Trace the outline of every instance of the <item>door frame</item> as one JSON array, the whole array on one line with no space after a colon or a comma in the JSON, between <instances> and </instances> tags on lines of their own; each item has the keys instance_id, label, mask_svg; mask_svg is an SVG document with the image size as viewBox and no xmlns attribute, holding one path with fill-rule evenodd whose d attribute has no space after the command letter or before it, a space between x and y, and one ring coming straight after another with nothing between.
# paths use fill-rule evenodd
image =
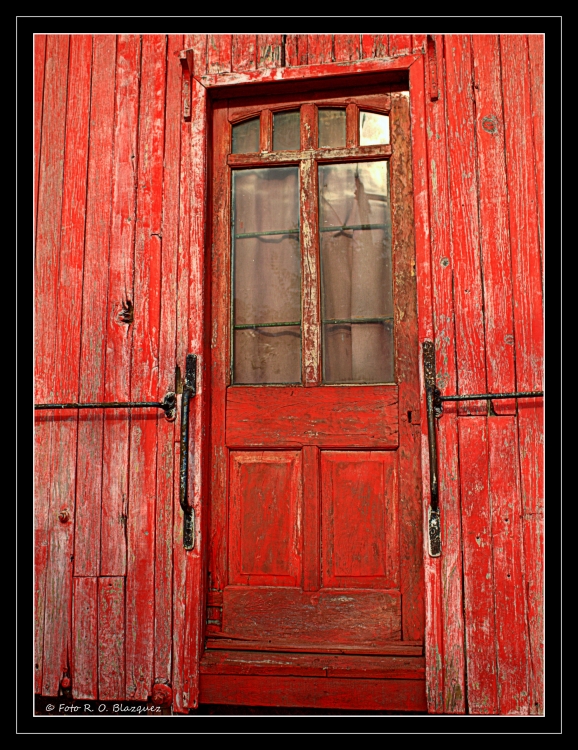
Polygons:
<instances>
[{"instance_id":1,"label":"door frame","mask_svg":"<svg viewBox=\"0 0 578 750\"><path fill-rule=\"evenodd\" d=\"M210 447L205 426L210 416L210 357L211 335L208 236L210 213L207 197L211 170L209 147L211 140L211 100L240 95L238 86L243 86L243 96L253 94L266 96L271 84L294 81L297 88L306 81L323 81L333 77L339 86L346 85L347 79L361 75L372 82L391 80L396 71L409 77L413 185L421 415L422 526L424 543L427 539L427 515L429 504L429 458L427 436L425 385L423 377L422 342L434 339L428 184L425 98L430 86L431 65L424 65L424 54L413 54L397 58L260 70L195 76L192 50L184 50L180 55L183 71L183 114L190 122L183 122L183 139L184 193L189 199L181 208L181 222L186 240L183 244L181 273L189 275L189 304L179 304L179 309L197 311L197 315L179 316L179 365L184 372L184 357L188 351L198 355L197 394L191 403L189 452L189 493L196 517L195 542L192 550L184 550L182 543L182 519L180 511L175 521L173 624L173 679L174 711L184 713L199 706L200 661L203 651L207 601L208 496L210 479L209 460ZM444 710L441 558L431 557L425 543L422 551L425 586L425 648L428 713L440 713Z\"/></svg>"}]
</instances>

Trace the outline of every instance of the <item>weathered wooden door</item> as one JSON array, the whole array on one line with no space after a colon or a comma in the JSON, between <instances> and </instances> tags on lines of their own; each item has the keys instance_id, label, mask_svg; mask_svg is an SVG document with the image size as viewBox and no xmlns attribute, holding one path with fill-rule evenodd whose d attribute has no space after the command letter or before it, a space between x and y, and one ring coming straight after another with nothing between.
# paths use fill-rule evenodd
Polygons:
<instances>
[{"instance_id":1,"label":"weathered wooden door","mask_svg":"<svg viewBox=\"0 0 578 750\"><path fill-rule=\"evenodd\" d=\"M310 680L318 671L324 678L333 675L339 683L323 705L388 706L389 695L403 666L417 680L405 682L404 708L424 706L422 650L424 621L421 566L422 548L419 454L420 422L408 93L375 87L255 99L216 101L213 111L211 398L211 474L207 648L201 667L201 701L318 705ZM273 653L279 669L271 670Z\"/></svg>"}]
</instances>

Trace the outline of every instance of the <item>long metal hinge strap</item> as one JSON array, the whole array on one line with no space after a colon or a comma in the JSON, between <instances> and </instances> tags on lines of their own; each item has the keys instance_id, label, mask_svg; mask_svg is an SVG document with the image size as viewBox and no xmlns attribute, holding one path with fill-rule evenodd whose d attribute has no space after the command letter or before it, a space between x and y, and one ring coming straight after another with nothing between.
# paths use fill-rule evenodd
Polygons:
<instances>
[{"instance_id":1,"label":"long metal hinge strap","mask_svg":"<svg viewBox=\"0 0 578 750\"><path fill-rule=\"evenodd\" d=\"M34 404L34 410L91 409L134 408L157 408L162 409L168 419L174 419L176 415L176 394L173 392L167 392L161 402L99 402L79 403L75 402L69 403L47 404Z\"/></svg>"},{"instance_id":2,"label":"long metal hinge strap","mask_svg":"<svg viewBox=\"0 0 578 750\"><path fill-rule=\"evenodd\" d=\"M188 493L189 430L189 413L190 399L196 395L196 379L197 355L189 354L186 359L186 366L181 405L181 434L180 457L180 505L184 515L183 524L183 545L186 550L194 549L195 527L195 516L193 507L189 504Z\"/></svg>"},{"instance_id":3,"label":"long metal hinge strap","mask_svg":"<svg viewBox=\"0 0 578 750\"><path fill-rule=\"evenodd\" d=\"M428 544L430 556L436 557L441 555L441 532L439 508L437 465L437 438L435 425L434 400L436 396L435 357L434 343L428 340L423 342L423 359L426 396L430 478L430 506L428 510Z\"/></svg>"}]
</instances>

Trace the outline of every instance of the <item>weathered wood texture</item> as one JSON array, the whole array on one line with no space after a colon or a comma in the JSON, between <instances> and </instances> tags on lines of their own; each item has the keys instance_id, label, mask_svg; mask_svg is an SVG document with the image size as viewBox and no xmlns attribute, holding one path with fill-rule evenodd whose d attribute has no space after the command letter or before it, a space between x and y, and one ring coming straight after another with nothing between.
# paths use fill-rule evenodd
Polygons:
<instances>
[{"instance_id":1,"label":"weathered wood texture","mask_svg":"<svg viewBox=\"0 0 578 750\"><path fill-rule=\"evenodd\" d=\"M46 55L44 65L44 87L42 117L43 126L39 141L40 153L36 155L38 167L38 216L36 228L35 287L35 398L39 401L50 401L56 395L54 382L56 333L53 323L57 313L58 279L58 266L61 234L60 223L62 200L69 40L66 36L50 37L46 40ZM43 692L43 678L45 625L45 612L51 584L49 570L49 544L50 528L59 521L50 511L52 489L51 472L51 453L52 419L42 414L35 422L35 456L36 460L35 491L35 655L36 691ZM52 666L53 655L48 653L51 664L47 665L52 673L61 668L59 655L56 666ZM48 638L52 637L50 621L47 622Z\"/></svg>"},{"instance_id":2,"label":"weathered wood texture","mask_svg":"<svg viewBox=\"0 0 578 750\"><path fill-rule=\"evenodd\" d=\"M356 680L354 691L349 679L326 677L296 677L272 676L268 679L264 691L262 677L251 675L216 675L202 674L201 679L201 702L216 704L299 706L306 706L314 708L338 708L372 710L426 711L425 683L421 680L386 680L363 679Z\"/></svg>"},{"instance_id":3,"label":"weathered wood texture","mask_svg":"<svg viewBox=\"0 0 578 750\"><path fill-rule=\"evenodd\" d=\"M322 389L311 389L305 388L261 390L253 387L237 387L229 389L226 398L226 439L229 446L259 446L280 447L310 444L328 447L349 446L395 448L398 444L398 386L358 386L352 389L327 386Z\"/></svg>"},{"instance_id":4,"label":"weathered wood texture","mask_svg":"<svg viewBox=\"0 0 578 750\"><path fill-rule=\"evenodd\" d=\"M297 654L268 652L264 654L259 652L214 650L206 651L201 663L201 674L260 674L302 676L325 676L354 678L363 677L398 679L423 679L425 672L423 657L382 656L321 654Z\"/></svg>"},{"instance_id":5,"label":"weathered wood texture","mask_svg":"<svg viewBox=\"0 0 578 750\"><path fill-rule=\"evenodd\" d=\"M162 201L165 109L166 63L166 37L159 35L143 36L140 93L140 118L138 140L137 226L135 235L133 351L131 365L131 399L145 400L162 397L163 384L159 384L159 338L161 294ZM130 438L131 451L129 477L130 489L127 526L127 541L132 561L127 569L126 614L126 698L134 700L145 700L150 693L153 679L155 577L155 527L157 492L157 423L160 418L156 412L135 410L131 423Z\"/></svg>"},{"instance_id":6,"label":"weathered wood texture","mask_svg":"<svg viewBox=\"0 0 578 750\"><path fill-rule=\"evenodd\" d=\"M207 102L210 91L194 80L190 91L191 123L182 120L182 71L177 52L192 48L195 75L267 76L289 75L298 85L301 65L317 65L316 76L343 72L348 61L358 72L385 59L419 55L410 71L413 192L419 337L435 339L437 380L442 393L543 388L543 302L544 46L542 36L466 36L362 34L191 35L179 36L35 36L35 313L36 401L155 399L174 387L174 371L191 351L199 355L198 394L191 407L191 472L189 492L197 511L196 547L191 553L182 552L182 516L178 503L178 427L151 411L36 413L35 594L36 692L56 696L63 675L71 675L75 698L147 698L155 677L172 679L178 712L198 705L198 700L262 702L250 675L237 682L198 682L204 635L206 566L203 550L213 544L218 514L209 530L202 501L207 491L208 321L205 244L207 147L226 148L218 136L208 143ZM542 401L494 402L494 416L487 417L485 402L446 406L437 427L443 552L437 560L424 553L427 694L423 682L408 703L401 694L395 708L427 705L430 712L464 713L485 713L543 713L543 547L544 481ZM326 686L289 682L270 687L290 706L304 699L333 708L345 701L342 680L319 678ZM399 392L402 435L421 431L424 500L429 492L425 418L414 393ZM317 493L304 487L303 539L310 557L322 559ZM308 475L323 485L319 448L301 448ZM228 331L213 331L212 366L218 368ZM355 695L360 707L380 694L371 679ZM304 590L318 590L323 571L309 566ZM219 281L228 271L215 265L213 296L224 294ZM226 216L227 185L213 204ZM398 480L413 492L407 469L400 464ZM216 480L226 492L227 465ZM382 701L393 701L394 687ZM211 552L226 559L226 549Z\"/></svg>"},{"instance_id":7,"label":"weathered wood texture","mask_svg":"<svg viewBox=\"0 0 578 750\"><path fill-rule=\"evenodd\" d=\"M501 36L500 40L504 97L504 113L510 236L514 298L514 324L517 388L521 390L541 390L543 386L543 318L542 279L540 259L540 214L538 197L543 189L536 179L533 118L530 78L528 74L528 40L522 36ZM529 628L530 658L532 673L530 688L530 713L543 713L543 655L544 635L543 590L544 580L543 515L544 509L543 402L528 399L518 401L518 432L524 524L524 547L527 582L527 601Z\"/></svg>"}]
</instances>

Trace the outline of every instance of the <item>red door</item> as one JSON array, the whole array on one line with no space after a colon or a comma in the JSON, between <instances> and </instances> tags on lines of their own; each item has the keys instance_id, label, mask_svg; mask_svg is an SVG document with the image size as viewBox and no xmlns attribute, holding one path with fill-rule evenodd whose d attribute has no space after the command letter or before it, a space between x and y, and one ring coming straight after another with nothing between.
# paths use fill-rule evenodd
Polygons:
<instances>
[{"instance_id":1,"label":"red door","mask_svg":"<svg viewBox=\"0 0 578 750\"><path fill-rule=\"evenodd\" d=\"M304 97L217 101L213 114L212 306L211 336L212 388L209 589L206 651L201 667L201 701L289 705L415 708L425 706L422 651L424 629L419 459L420 425L408 94L400 90L374 89L309 93Z\"/></svg>"}]
</instances>

